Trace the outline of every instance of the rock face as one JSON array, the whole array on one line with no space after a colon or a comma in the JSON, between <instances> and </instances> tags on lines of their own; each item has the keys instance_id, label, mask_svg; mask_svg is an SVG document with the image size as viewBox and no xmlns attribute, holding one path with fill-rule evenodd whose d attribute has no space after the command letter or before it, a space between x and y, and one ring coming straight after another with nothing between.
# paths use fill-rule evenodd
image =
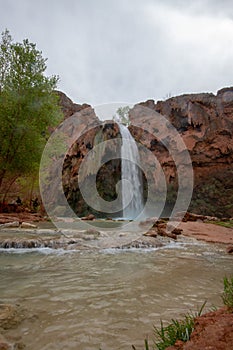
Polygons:
<instances>
[{"instance_id":1,"label":"rock face","mask_svg":"<svg viewBox=\"0 0 233 350\"><path fill-rule=\"evenodd\" d=\"M121 164L120 159L114 159L105 163L101 166L101 162L104 162L104 158L106 155L113 159L115 153L116 153L117 143L115 147L113 142L110 147L105 141L119 138L119 129L117 124L112 121L107 121L104 123L100 123L81 136L72 146L66 156L63 167L63 184L64 192L68 202L73 210L80 216L90 216L87 214L92 213L97 217L103 217L103 213L93 210L83 198L79 188L79 180L81 183L85 180L89 184L90 192L88 197L92 199L93 186L96 182L97 191L102 198L107 201L112 201L117 197L116 188L116 183L120 180L121 168ZM102 144L101 149L95 153L95 158L85 168L84 174L81 177L78 171L81 164L88 152L93 149L94 146ZM97 173L96 180L95 179L96 169L100 169ZM121 213L116 214L118 217Z\"/></svg>"},{"instance_id":2,"label":"rock face","mask_svg":"<svg viewBox=\"0 0 233 350\"><path fill-rule=\"evenodd\" d=\"M183 95L154 103L153 99L139 104L164 115L179 132L183 139L192 159L194 174L194 190L191 204L189 210L199 214L216 216L221 217L231 217L233 213L233 168L232 164L233 158L233 87L223 89L218 91L217 95L207 93ZM174 201L177 184L177 177L175 165L167 150L160 141L153 136L153 129L148 125L144 125L147 132L143 133L133 126L130 126L131 132L137 140L145 145L152 151L159 161L164 171L170 192L168 200ZM133 125L134 116L131 119Z\"/></svg>"},{"instance_id":3,"label":"rock face","mask_svg":"<svg viewBox=\"0 0 233 350\"><path fill-rule=\"evenodd\" d=\"M140 117L133 110L138 106L143 106L152 112L156 111L165 116L168 120L179 132L190 154L194 172L194 190L189 210L197 214L221 217L233 217L233 211L233 134L233 87L220 90L216 95L208 93L194 94L189 94L170 98L165 101L160 101L156 103L152 100L140 103L133 108L130 113L131 124L129 128L131 133L137 141L147 147L158 160L164 172L168 190L166 208L173 208L177 194L178 183L176 166L172 158L162 142L155 137L153 127L149 123L145 124L145 131L134 126L135 119ZM87 119L80 117L80 112L78 112L79 126L84 132L81 138L74 143L65 158L63 169L63 183L64 191L70 205L79 215L84 216L92 213L98 217L98 213L87 205L80 194L77 183L79 166L87 153L98 143L105 140L119 137L119 131L117 125L110 120L102 124L97 118ZM104 199L110 201L116 198L115 185L120 178L121 164L118 159L102 167L97 176L97 187L100 194ZM87 105L76 105L60 92L61 101L65 115L68 116L75 111L84 111ZM88 168L86 174L91 180L92 169ZM154 182L158 181L151 170L151 175ZM150 159L146 156L144 161L150 164ZM146 180L144 192L146 197ZM92 124L92 128L86 128Z\"/></svg>"},{"instance_id":4,"label":"rock face","mask_svg":"<svg viewBox=\"0 0 233 350\"><path fill-rule=\"evenodd\" d=\"M71 116L75 113L92 106L86 104L82 104L82 105L71 102L73 101L62 92L60 91L56 91L57 94L59 98L59 103L61 107L62 111L64 115L64 119L65 119Z\"/></svg>"},{"instance_id":5,"label":"rock face","mask_svg":"<svg viewBox=\"0 0 233 350\"><path fill-rule=\"evenodd\" d=\"M45 204L44 200L46 195L46 202L54 211L53 215L61 216L65 215L63 196L63 190L66 192L67 172L67 166L70 170L68 177L70 181L72 180L82 157L81 153L75 155L77 162L73 161L72 165L64 159L69 158L69 150L75 148L76 142L79 144L81 137L82 141L80 147L85 148L87 144L87 150L88 148L88 138L89 140L88 132L92 134L96 127L98 127L100 123L99 119L97 118L93 109L87 105L77 106L71 102L72 101L62 94L61 104L65 102L64 109L65 113L63 117L67 117L62 124L58 127L56 131L50 138L48 147L51 153L43 164L43 176L44 180L41 193L42 194L43 204ZM64 190L62 187L60 179L60 170L63 166L63 180ZM69 116L76 107L81 109L68 118ZM59 192L59 195L55 198L57 191ZM71 181L69 186L73 189ZM48 210L48 205L45 209ZM53 155L54 148L55 150Z\"/></svg>"}]
</instances>

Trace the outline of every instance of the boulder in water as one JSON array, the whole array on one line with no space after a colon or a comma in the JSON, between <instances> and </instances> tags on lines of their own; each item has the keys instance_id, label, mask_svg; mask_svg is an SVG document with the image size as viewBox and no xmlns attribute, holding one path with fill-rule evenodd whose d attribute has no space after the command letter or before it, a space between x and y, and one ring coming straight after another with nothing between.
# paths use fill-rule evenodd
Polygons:
<instances>
[{"instance_id":1,"label":"boulder in water","mask_svg":"<svg viewBox=\"0 0 233 350\"><path fill-rule=\"evenodd\" d=\"M13 306L15 305L7 304L0 304L0 329L6 330L14 328L18 326L25 318L25 314L24 312L19 305ZM0 350L9 350L13 349L18 350L23 349L25 348L25 344L24 344L20 341L15 342L14 340L13 344L11 339L11 341L6 338L1 333L0 336Z\"/></svg>"},{"instance_id":2,"label":"boulder in water","mask_svg":"<svg viewBox=\"0 0 233 350\"><path fill-rule=\"evenodd\" d=\"M20 308L19 306L14 306L10 304L0 304L0 328L4 329L5 330L9 329L14 328L25 318L25 316L23 312Z\"/></svg>"}]
</instances>

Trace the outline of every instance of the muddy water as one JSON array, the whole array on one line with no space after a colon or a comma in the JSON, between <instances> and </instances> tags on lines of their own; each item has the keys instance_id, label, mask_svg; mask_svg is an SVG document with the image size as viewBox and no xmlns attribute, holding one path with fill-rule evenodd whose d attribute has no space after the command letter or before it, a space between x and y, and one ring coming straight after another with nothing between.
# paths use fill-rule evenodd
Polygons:
<instances>
[{"instance_id":1,"label":"muddy water","mask_svg":"<svg viewBox=\"0 0 233 350\"><path fill-rule=\"evenodd\" d=\"M129 251L112 250L72 252L54 251L44 249L33 252L16 250L0 252L0 301L6 303L17 303L26 308L30 318L23 321L17 329L7 331L7 335L21 336L28 349L33 350L98 350L131 349L131 344L143 349L143 339L147 336L151 337L153 330L153 324L159 325L161 319L169 321L172 317L176 317L190 310L196 311L207 298L207 308L213 304L217 306L221 305L222 280L225 275L229 275L233 273L232 257L226 255L220 247L204 244L174 244L164 248L148 251L143 250Z\"/></svg>"}]
</instances>

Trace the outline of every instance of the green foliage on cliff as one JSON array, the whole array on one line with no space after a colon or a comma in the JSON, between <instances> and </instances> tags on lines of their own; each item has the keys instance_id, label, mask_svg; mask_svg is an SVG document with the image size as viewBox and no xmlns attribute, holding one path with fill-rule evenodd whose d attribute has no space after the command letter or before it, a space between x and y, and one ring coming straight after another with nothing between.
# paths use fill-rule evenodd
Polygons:
<instances>
[{"instance_id":1,"label":"green foliage on cliff","mask_svg":"<svg viewBox=\"0 0 233 350\"><path fill-rule=\"evenodd\" d=\"M119 107L116 112L118 112L116 113L118 114L113 116L113 120L120 123L126 125L124 126L128 126L130 125L129 114L130 108L129 106L125 106L123 107Z\"/></svg>"},{"instance_id":2,"label":"green foliage on cliff","mask_svg":"<svg viewBox=\"0 0 233 350\"><path fill-rule=\"evenodd\" d=\"M31 43L26 39L21 43L14 43L8 30L2 33L2 40L0 44L0 137L1 141L0 146L0 193L3 194L5 190L4 179L13 183L18 177L23 175L34 174L38 171L40 159L44 146L49 135L49 127L56 126L61 118L60 108L58 105L58 98L54 92L58 81L58 76L45 77L46 61L42 56L42 52L37 50L35 44Z\"/></svg>"},{"instance_id":3,"label":"green foliage on cliff","mask_svg":"<svg viewBox=\"0 0 233 350\"><path fill-rule=\"evenodd\" d=\"M221 218L229 218L233 216L233 173L232 168L224 171L220 171L205 179L202 184L200 184L194 188L194 190L191 204L190 205L189 211L197 214L215 216Z\"/></svg>"}]
</instances>

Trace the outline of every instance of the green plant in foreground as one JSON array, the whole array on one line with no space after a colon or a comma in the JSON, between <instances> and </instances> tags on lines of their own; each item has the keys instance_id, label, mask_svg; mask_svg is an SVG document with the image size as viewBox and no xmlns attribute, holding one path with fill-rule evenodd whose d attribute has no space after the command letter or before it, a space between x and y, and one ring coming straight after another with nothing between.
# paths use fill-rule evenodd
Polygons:
<instances>
[{"instance_id":1,"label":"green plant in foreground","mask_svg":"<svg viewBox=\"0 0 233 350\"><path fill-rule=\"evenodd\" d=\"M154 334L155 338L154 340L154 344L151 349L149 348L149 344L147 339L144 340L144 346L145 344L144 350L164 350L168 347L174 345L178 339L184 342L188 341L194 329L195 318L201 315L204 308L207 302L205 301L198 312L193 314L194 313L189 313L185 314L183 320L172 319L170 324L166 326L161 322L160 328L154 327ZM229 278L225 277L223 283L224 281L224 291L222 297L223 302L229 309L233 311L233 277ZM133 344L132 346L132 350L137 350ZM215 306L213 311L217 311Z\"/></svg>"},{"instance_id":2,"label":"green plant in foreground","mask_svg":"<svg viewBox=\"0 0 233 350\"><path fill-rule=\"evenodd\" d=\"M198 312L194 314L192 313L188 313L184 315L184 319L180 320L172 319L170 324L166 326L161 322L160 328L154 326L154 334L155 336L154 345L152 350L164 350L168 347L174 345L177 340L180 340L185 342L189 340L192 333L194 329L195 318L201 315L207 301L205 301ZM145 341L145 350L150 350L149 345L147 339ZM133 350L137 350L133 344L132 346Z\"/></svg>"},{"instance_id":3,"label":"green plant in foreground","mask_svg":"<svg viewBox=\"0 0 233 350\"><path fill-rule=\"evenodd\" d=\"M156 327L154 329L155 333L155 337L159 340L155 342L156 348L159 350L163 350L172 345L174 345L177 340L188 341L194 329L194 319L195 319L194 315L190 314L186 314L184 318L185 319L180 321L178 320L172 319L171 322L168 326L164 326L162 320L161 323L160 329Z\"/></svg>"},{"instance_id":4,"label":"green plant in foreground","mask_svg":"<svg viewBox=\"0 0 233 350\"><path fill-rule=\"evenodd\" d=\"M224 292L222 296L222 298L224 305L226 305L228 308L233 309L233 277L229 278L229 280L226 276L224 279Z\"/></svg>"},{"instance_id":5,"label":"green plant in foreground","mask_svg":"<svg viewBox=\"0 0 233 350\"><path fill-rule=\"evenodd\" d=\"M144 340L145 346L145 350L150 350L149 347L148 340L146 339ZM135 350L136 350L136 348L133 344L132 346L132 349Z\"/></svg>"}]
</instances>

